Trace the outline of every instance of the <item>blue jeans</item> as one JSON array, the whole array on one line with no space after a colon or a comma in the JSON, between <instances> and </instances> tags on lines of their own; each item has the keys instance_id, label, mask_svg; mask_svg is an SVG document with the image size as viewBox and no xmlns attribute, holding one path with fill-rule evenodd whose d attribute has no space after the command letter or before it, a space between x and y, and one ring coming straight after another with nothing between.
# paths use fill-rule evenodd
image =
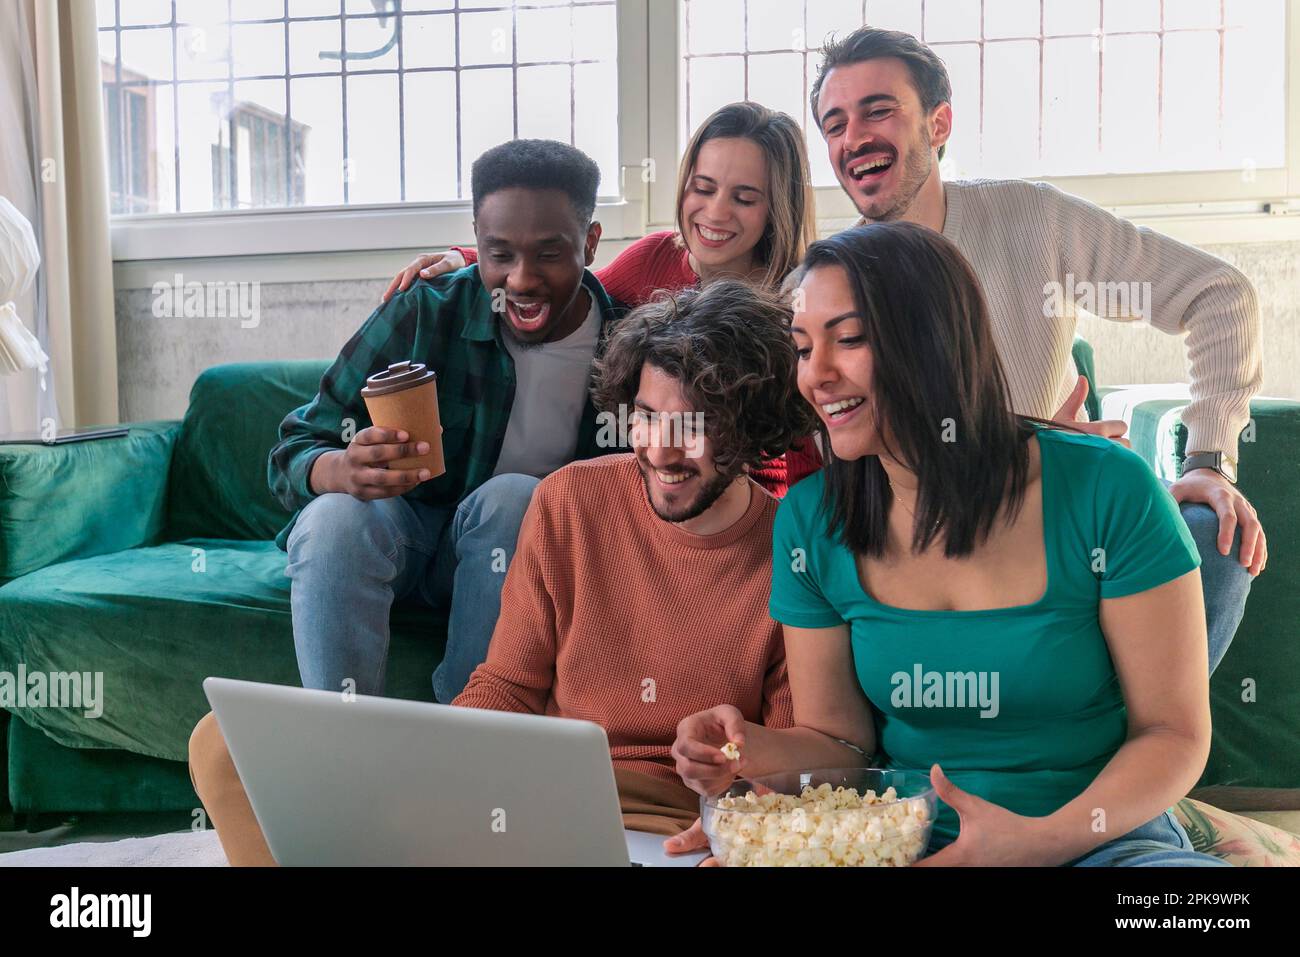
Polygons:
<instances>
[{"instance_id":1,"label":"blue jeans","mask_svg":"<svg viewBox=\"0 0 1300 957\"><path fill-rule=\"evenodd\" d=\"M312 500L301 512L287 542L293 632L303 687L339 691L350 678L357 694L383 695L390 636L389 615L395 601L410 600L449 610L446 652L432 679L435 699L447 704L463 689L474 669L485 659L498 614L506 569L514 554L520 526L538 480L528 475L504 474L490 479L453 508L436 508L400 497L365 502L343 493L327 493Z\"/></svg>"},{"instance_id":2,"label":"blue jeans","mask_svg":"<svg viewBox=\"0 0 1300 957\"><path fill-rule=\"evenodd\" d=\"M1117 839L1105 843L1079 858L1069 862L1070 866L1093 867L1129 866L1144 867L1198 867L1231 866L1227 861L1194 850L1190 839L1170 810Z\"/></svg>"},{"instance_id":3,"label":"blue jeans","mask_svg":"<svg viewBox=\"0 0 1300 957\"><path fill-rule=\"evenodd\" d=\"M1200 568L1207 623L1209 669L1212 674L1228 650L1243 615L1252 580L1248 570L1238 562L1241 541L1239 528L1228 555L1224 556L1218 550L1219 519L1208 505L1196 503L1183 503L1180 510L1200 554L1202 564Z\"/></svg>"}]
</instances>

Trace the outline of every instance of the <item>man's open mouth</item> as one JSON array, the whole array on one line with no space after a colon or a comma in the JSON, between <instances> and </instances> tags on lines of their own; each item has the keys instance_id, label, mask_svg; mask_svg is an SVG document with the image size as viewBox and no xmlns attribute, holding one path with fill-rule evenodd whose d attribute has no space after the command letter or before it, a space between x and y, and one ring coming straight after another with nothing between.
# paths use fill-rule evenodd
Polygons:
<instances>
[{"instance_id":1,"label":"man's open mouth","mask_svg":"<svg viewBox=\"0 0 1300 957\"><path fill-rule=\"evenodd\" d=\"M507 310L512 321L517 327L525 329L535 329L545 324L550 312L550 303L545 301L520 301L507 298L506 303Z\"/></svg>"},{"instance_id":2,"label":"man's open mouth","mask_svg":"<svg viewBox=\"0 0 1300 957\"><path fill-rule=\"evenodd\" d=\"M877 182L885 176L895 163L896 155L892 152L883 152L877 151L862 156L856 157L848 162L846 168L851 179L859 183L872 183Z\"/></svg>"}]
</instances>

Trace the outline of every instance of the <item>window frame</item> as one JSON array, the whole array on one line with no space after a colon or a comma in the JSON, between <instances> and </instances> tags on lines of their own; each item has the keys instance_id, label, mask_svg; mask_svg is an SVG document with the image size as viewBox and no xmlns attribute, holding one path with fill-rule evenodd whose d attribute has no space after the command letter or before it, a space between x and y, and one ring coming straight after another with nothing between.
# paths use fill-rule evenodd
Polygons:
<instances>
[{"instance_id":1,"label":"window frame","mask_svg":"<svg viewBox=\"0 0 1300 957\"><path fill-rule=\"evenodd\" d=\"M472 217L467 201L237 210L212 212L118 215L111 219L113 260L119 262L262 256L292 260L292 255L357 253L375 272L373 252L439 248L472 241ZM1189 242L1242 242L1300 238L1300 0L1286 0L1286 98L1285 167L1258 170L1250 183L1235 171L1102 175L1042 178L1046 182ZM678 120L682 90L678 0L616 0L619 122L619 199L599 203L596 214L609 241L629 240L675 224L676 171L683 148ZM839 186L816 188L817 217L824 231L856 220L857 213Z\"/></svg>"},{"instance_id":2,"label":"window frame","mask_svg":"<svg viewBox=\"0 0 1300 957\"><path fill-rule=\"evenodd\" d=\"M112 259L118 263L253 256L277 256L443 247L473 242L471 204L464 200L300 207L113 215L110 221ZM641 236L645 228L640 189L634 188L631 196L622 186L627 181L637 186L647 153L644 116L649 98L646 48L646 24L650 0L615 0L619 91L619 182L615 187L620 198L599 202L596 213L607 238L618 239Z\"/></svg>"}]
</instances>

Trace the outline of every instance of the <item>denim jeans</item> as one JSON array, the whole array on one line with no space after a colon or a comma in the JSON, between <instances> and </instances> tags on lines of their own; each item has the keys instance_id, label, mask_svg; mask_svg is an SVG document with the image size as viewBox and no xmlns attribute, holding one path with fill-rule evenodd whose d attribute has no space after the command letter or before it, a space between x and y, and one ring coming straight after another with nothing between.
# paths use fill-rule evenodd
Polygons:
<instances>
[{"instance_id":1,"label":"denim jeans","mask_svg":"<svg viewBox=\"0 0 1300 957\"><path fill-rule=\"evenodd\" d=\"M1179 507L1202 559L1200 569L1207 623L1209 669L1212 674L1228 650L1243 615L1252 580L1248 570L1238 562L1241 542L1239 528L1227 556L1220 554L1217 545L1220 521L1211 507L1197 503L1184 503Z\"/></svg>"},{"instance_id":2,"label":"denim jeans","mask_svg":"<svg viewBox=\"0 0 1300 957\"><path fill-rule=\"evenodd\" d=\"M1197 867L1232 866L1226 861L1194 850L1190 838L1170 810L1121 837L1105 843L1079 858L1068 863L1072 866L1091 867L1131 866L1146 867Z\"/></svg>"},{"instance_id":3,"label":"denim jeans","mask_svg":"<svg viewBox=\"0 0 1300 957\"><path fill-rule=\"evenodd\" d=\"M514 554L520 526L538 480L528 475L504 474L490 479L453 508L437 508L399 497L364 502L342 493L326 493L312 500L301 512L288 541L293 633L303 687L339 691L347 679L354 681L356 694L383 695L390 636L389 617L394 602L408 600L450 610L445 657L432 676L435 699L447 704L463 689L474 669L485 659L499 610L506 569Z\"/></svg>"}]
</instances>

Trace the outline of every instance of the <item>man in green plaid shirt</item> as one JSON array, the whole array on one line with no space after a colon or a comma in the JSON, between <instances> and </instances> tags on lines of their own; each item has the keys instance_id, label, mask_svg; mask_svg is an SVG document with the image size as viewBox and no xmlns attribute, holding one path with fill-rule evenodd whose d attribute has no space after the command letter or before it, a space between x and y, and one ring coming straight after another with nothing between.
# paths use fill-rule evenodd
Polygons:
<instances>
[{"instance_id":1,"label":"man in green plaid shirt","mask_svg":"<svg viewBox=\"0 0 1300 957\"><path fill-rule=\"evenodd\" d=\"M287 550L295 644L303 687L383 694L391 612L392 602L414 595L435 606L450 606L446 654L432 679L436 698L449 703L485 656L499 610L500 592L524 514L539 478L570 461L620 451L599 446L596 412L588 394L591 366L607 327L623 315L590 271L601 229L592 219L600 177L596 163L575 148L553 141L515 140L485 152L472 168L473 206L481 263L399 293L373 313L327 370L315 399L286 416L268 466L271 491L295 516L276 541ZM386 463L429 451L406 433L372 426L361 393L368 377L406 359L435 370L446 472L433 479L427 469L391 469Z\"/></svg>"}]
</instances>

